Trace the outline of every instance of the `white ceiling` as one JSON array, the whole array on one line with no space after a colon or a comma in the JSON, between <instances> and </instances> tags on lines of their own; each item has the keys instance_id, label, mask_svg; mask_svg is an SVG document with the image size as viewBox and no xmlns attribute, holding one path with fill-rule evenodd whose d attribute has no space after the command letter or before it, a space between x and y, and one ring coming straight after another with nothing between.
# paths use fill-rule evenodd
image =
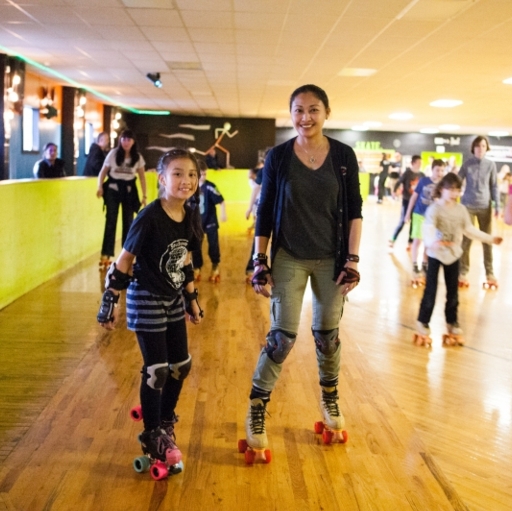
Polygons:
<instances>
[{"instance_id":1,"label":"white ceiling","mask_svg":"<svg viewBox=\"0 0 512 511\"><path fill-rule=\"evenodd\" d=\"M347 128L370 121L380 122L382 130L414 131L443 124L459 124L460 131L442 129L448 133L484 133L494 130L512 131L512 86L501 82L512 75L512 0L0 0L0 52L20 54L63 74L72 80L109 96L113 102L141 109L164 109L176 114L276 118L278 126L289 126L288 99L293 88L306 83L314 83L324 88L330 97L332 112L328 127ZM462 100L463 104L454 108L433 108L428 103L443 98ZM352 68L375 69L372 76L341 76ZM157 89L144 76L149 72L160 72L163 88ZM410 112L414 117L407 121L393 121L388 116L394 112Z\"/></svg>"}]
</instances>

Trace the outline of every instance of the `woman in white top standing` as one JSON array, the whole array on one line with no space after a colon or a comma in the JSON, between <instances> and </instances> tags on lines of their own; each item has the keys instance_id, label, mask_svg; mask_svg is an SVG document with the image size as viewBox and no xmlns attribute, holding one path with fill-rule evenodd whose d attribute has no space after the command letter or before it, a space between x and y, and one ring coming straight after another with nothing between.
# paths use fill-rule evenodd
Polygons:
<instances>
[{"instance_id":1,"label":"woman in white top standing","mask_svg":"<svg viewBox=\"0 0 512 511\"><path fill-rule=\"evenodd\" d=\"M101 252L100 267L106 269L110 263L110 259L114 254L119 206L122 205L122 243L124 243L136 212L146 204L145 160L139 152L132 130L125 130L120 134L118 146L109 152L98 177L97 197L103 197L106 210L106 222ZM143 197L140 202L135 182L138 174Z\"/></svg>"}]
</instances>

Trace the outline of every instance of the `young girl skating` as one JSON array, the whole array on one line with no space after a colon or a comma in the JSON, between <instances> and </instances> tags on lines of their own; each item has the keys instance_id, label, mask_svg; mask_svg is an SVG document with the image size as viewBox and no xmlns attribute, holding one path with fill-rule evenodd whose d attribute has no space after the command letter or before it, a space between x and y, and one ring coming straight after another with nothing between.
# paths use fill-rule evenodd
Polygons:
<instances>
[{"instance_id":1,"label":"young girl skating","mask_svg":"<svg viewBox=\"0 0 512 511\"><path fill-rule=\"evenodd\" d=\"M107 274L102 302L97 320L106 329L114 329L118 318L117 304L120 291L127 288L127 327L136 333L143 360L140 398L144 429L139 438L145 455L153 462L160 460L169 467L181 462L181 453L175 443L174 425L177 420L175 409L183 383L191 368L191 358L188 351L185 311L194 325L201 321L202 312L198 304L191 261L191 251L197 249L202 232L199 210L192 211L185 202L198 191L199 170L196 158L185 149L173 149L162 156L157 166L158 178L161 190L160 197L142 210L132 224L120 255ZM149 468L149 463L141 461L138 466L143 470ZM133 277L131 272L133 262Z\"/></svg>"},{"instance_id":2,"label":"young girl skating","mask_svg":"<svg viewBox=\"0 0 512 511\"><path fill-rule=\"evenodd\" d=\"M462 235L487 243L500 244L502 239L483 232L476 228L472 223L466 207L457 202L461 192L462 182L456 174L449 173L440 180L435 189L433 197L438 199L427 208L423 229L423 239L428 259L428 264L426 284L417 321L417 332L414 337L415 343L419 345L431 345L429 322L434 308L437 289L439 268L443 266L447 293L445 309L447 332L443 337L443 343L449 345L462 345L462 330L459 325L457 316L458 304L458 286L459 260L462 254Z\"/></svg>"}]
</instances>

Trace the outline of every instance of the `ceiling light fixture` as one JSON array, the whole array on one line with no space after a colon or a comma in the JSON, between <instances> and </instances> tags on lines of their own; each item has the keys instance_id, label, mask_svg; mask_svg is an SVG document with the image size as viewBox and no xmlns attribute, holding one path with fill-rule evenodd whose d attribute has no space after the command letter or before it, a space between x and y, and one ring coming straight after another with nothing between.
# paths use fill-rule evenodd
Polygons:
<instances>
[{"instance_id":1,"label":"ceiling light fixture","mask_svg":"<svg viewBox=\"0 0 512 511\"><path fill-rule=\"evenodd\" d=\"M389 115L389 118L395 120L409 120L414 117L413 116L411 113L405 112L397 112Z\"/></svg>"},{"instance_id":2,"label":"ceiling light fixture","mask_svg":"<svg viewBox=\"0 0 512 511\"><path fill-rule=\"evenodd\" d=\"M356 125L351 127L351 130L356 131L367 131L368 129L368 127L363 125Z\"/></svg>"},{"instance_id":3,"label":"ceiling light fixture","mask_svg":"<svg viewBox=\"0 0 512 511\"><path fill-rule=\"evenodd\" d=\"M160 73L156 72L157 73L147 73L146 77L158 88L161 88L163 84L162 83L160 79Z\"/></svg>"},{"instance_id":4,"label":"ceiling light fixture","mask_svg":"<svg viewBox=\"0 0 512 511\"><path fill-rule=\"evenodd\" d=\"M461 100L447 99L440 99L430 103L430 106L434 107L443 108L452 108L460 105L463 103Z\"/></svg>"},{"instance_id":5,"label":"ceiling light fixture","mask_svg":"<svg viewBox=\"0 0 512 511\"><path fill-rule=\"evenodd\" d=\"M509 136L509 132L507 131L502 131L499 130L495 131L489 131L488 134L489 136L498 137L502 137Z\"/></svg>"},{"instance_id":6,"label":"ceiling light fixture","mask_svg":"<svg viewBox=\"0 0 512 511\"><path fill-rule=\"evenodd\" d=\"M506 84L512 85L512 77L508 78L507 78L503 80L503 83Z\"/></svg>"},{"instance_id":7,"label":"ceiling light fixture","mask_svg":"<svg viewBox=\"0 0 512 511\"><path fill-rule=\"evenodd\" d=\"M439 129L435 128L424 128L420 130L420 133L425 134L435 134L439 133Z\"/></svg>"}]
</instances>

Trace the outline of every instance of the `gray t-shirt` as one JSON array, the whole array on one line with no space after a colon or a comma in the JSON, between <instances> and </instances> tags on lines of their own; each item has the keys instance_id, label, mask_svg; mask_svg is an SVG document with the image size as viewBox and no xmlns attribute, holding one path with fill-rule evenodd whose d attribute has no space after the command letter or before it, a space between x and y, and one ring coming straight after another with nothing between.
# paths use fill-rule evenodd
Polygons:
<instances>
[{"instance_id":1,"label":"gray t-shirt","mask_svg":"<svg viewBox=\"0 0 512 511\"><path fill-rule=\"evenodd\" d=\"M300 161L293 152L285 188L285 197L279 241L279 245L291 255L299 259L326 259L335 256L336 234L337 203L339 188L339 184L333 170L330 154L326 157L324 164L317 170L311 170Z\"/></svg>"}]
</instances>

